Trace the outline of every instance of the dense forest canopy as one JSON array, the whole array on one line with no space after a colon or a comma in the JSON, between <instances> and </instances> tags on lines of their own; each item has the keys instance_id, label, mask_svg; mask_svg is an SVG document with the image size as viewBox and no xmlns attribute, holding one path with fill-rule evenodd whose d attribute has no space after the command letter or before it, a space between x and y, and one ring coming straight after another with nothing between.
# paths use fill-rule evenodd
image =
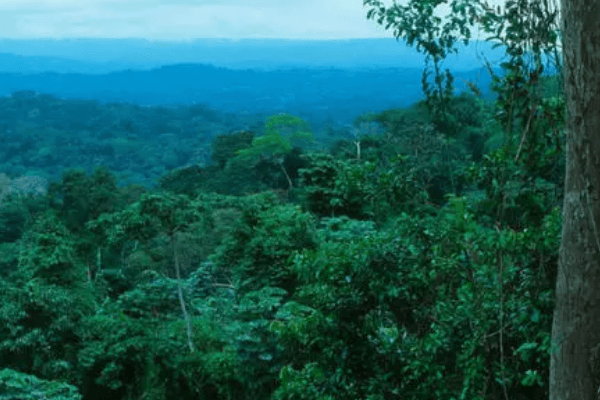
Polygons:
<instances>
[{"instance_id":1,"label":"dense forest canopy","mask_svg":"<svg viewBox=\"0 0 600 400\"><path fill-rule=\"evenodd\" d=\"M363 113L350 125L314 124L294 113L228 114L203 106L147 107L131 104L62 99L24 90L0 101L0 309L0 399L104 399L333 400L548 399L552 317L560 239L565 160L565 103L560 74L545 76L539 52L555 49L556 39L523 51L527 27L514 19L521 10L514 6L498 16L493 9L477 17L491 29L503 20L513 30L497 37L507 45L507 60L500 75L490 65L492 98L485 98L478 87L456 94L453 75L440 67L448 42L419 41L428 59L420 85L425 97L409 106ZM401 38L410 21L397 22L374 1L364 1L374 7L370 17L389 23ZM434 29L427 19L419 22L423 32Z\"/></svg>"}]
</instances>

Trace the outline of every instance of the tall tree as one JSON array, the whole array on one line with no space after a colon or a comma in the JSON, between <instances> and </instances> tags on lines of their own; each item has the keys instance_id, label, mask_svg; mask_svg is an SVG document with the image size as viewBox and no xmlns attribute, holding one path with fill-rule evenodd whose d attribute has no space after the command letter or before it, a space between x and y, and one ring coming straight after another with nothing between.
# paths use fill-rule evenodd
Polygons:
<instances>
[{"instance_id":1,"label":"tall tree","mask_svg":"<svg viewBox=\"0 0 600 400\"><path fill-rule=\"evenodd\" d=\"M293 182L284 164L286 156L291 153L294 147L313 141L312 133L309 125L299 117L285 114L271 116L266 122L264 135L253 138L251 147L237 151L238 157L249 160L268 160L278 165L288 181L288 190L293 188Z\"/></svg>"},{"instance_id":2,"label":"tall tree","mask_svg":"<svg viewBox=\"0 0 600 400\"><path fill-rule=\"evenodd\" d=\"M566 124L567 140L565 192L563 208L563 223L556 291L556 304L552 334L556 349L551 355L550 382L550 400L597 400L600 387L600 229L600 128L600 75L597 68L600 63L600 2L593 0L562 0L563 48L565 78L564 85L567 102L567 120Z\"/></svg>"}]
</instances>

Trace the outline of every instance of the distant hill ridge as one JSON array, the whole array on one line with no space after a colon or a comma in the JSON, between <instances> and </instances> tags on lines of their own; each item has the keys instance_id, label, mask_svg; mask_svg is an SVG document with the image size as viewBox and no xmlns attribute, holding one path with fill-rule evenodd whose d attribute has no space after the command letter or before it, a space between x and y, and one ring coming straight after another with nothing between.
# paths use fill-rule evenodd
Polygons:
<instances>
[{"instance_id":1,"label":"distant hill ridge","mask_svg":"<svg viewBox=\"0 0 600 400\"><path fill-rule=\"evenodd\" d=\"M132 39L0 40L0 95L9 95L16 91L29 90L65 98L91 99L103 102L124 102L145 105L183 105L199 103L228 112L263 113L290 112L309 118L328 119L348 123L361 113L408 106L422 98L421 77L425 57L393 38L319 41L246 39L237 41L209 39L186 42L154 42ZM490 42L472 42L467 47L459 46L459 54L449 56L442 65L455 75L455 85L458 92L466 90L466 80L477 84L484 94L489 96L490 77L484 66L484 57L497 67L503 53L501 47L493 50Z\"/></svg>"},{"instance_id":2,"label":"distant hill ridge","mask_svg":"<svg viewBox=\"0 0 600 400\"><path fill-rule=\"evenodd\" d=\"M143 105L175 105L204 104L221 111L267 114L287 112L311 119L330 119L347 124L363 112L380 111L395 107L406 107L422 98L421 79L422 68L402 69L350 70L326 68L294 68L272 71L250 70L235 70L200 64L179 64L166 66L150 70L128 70L99 75L48 72L24 74L20 73L0 73L0 96L7 96L15 92L26 90L69 99L91 99L106 103L122 102ZM455 74L455 85L459 92L466 89L465 81L475 82L487 95L490 81L488 71L480 69Z\"/></svg>"},{"instance_id":3,"label":"distant hill ridge","mask_svg":"<svg viewBox=\"0 0 600 400\"><path fill-rule=\"evenodd\" d=\"M0 39L0 72L36 72L49 71L65 73L104 73L126 69L150 69L164 65L184 63L199 63L234 69L259 69L270 70L282 68L331 67L345 69L384 68L421 68L425 58L415 50L392 38L375 39L325 40L321 41L270 39L247 39L237 40L203 39L187 42L163 42L134 39L66 39L60 40L42 39L28 40ZM491 49L492 43L475 41L466 46L459 46L459 56L450 55L444 65L453 70L470 70L483 64L478 58L479 53L496 62L503 54L501 49Z\"/></svg>"}]
</instances>

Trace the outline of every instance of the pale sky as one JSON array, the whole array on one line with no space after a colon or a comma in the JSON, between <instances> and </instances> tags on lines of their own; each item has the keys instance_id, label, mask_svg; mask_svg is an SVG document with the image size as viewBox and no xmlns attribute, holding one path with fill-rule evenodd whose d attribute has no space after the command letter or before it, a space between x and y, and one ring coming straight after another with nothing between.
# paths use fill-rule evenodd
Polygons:
<instances>
[{"instance_id":1,"label":"pale sky","mask_svg":"<svg viewBox=\"0 0 600 400\"><path fill-rule=\"evenodd\" d=\"M111 38L143 38L157 40L187 40L199 38L267 38L328 39L390 37L393 32L387 32L374 21L366 21L366 11L360 0L136 0L0 0L0 38L63 38L86 37ZM503 4L504 0L490 0L489 4Z\"/></svg>"},{"instance_id":2,"label":"pale sky","mask_svg":"<svg viewBox=\"0 0 600 400\"><path fill-rule=\"evenodd\" d=\"M175 40L202 38L280 38L321 39L375 37L390 37L376 22L366 20L366 13L361 0L139 0L0 0L0 38L61 38L68 37L137 38Z\"/></svg>"}]
</instances>

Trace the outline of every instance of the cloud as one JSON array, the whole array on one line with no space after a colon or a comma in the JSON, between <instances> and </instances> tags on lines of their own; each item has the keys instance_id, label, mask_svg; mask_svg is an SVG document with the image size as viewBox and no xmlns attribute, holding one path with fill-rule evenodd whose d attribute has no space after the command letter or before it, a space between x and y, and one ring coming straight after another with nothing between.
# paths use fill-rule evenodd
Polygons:
<instances>
[{"instance_id":1,"label":"cloud","mask_svg":"<svg viewBox=\"0 0 600 400\"><path fill-rule=\"evenodd\" d=\"M386 31L374 21L366 19L366 10L362 0L0 0L0 37L11 38L25 38L48 37L54 38L75 37L90 37L119 38L130 37L165 40L205 38L277 38L322 39L376 37L391 37L392 32ZM489 0L490 5L504 4L504 0ZM440 6L441 14L448 12L448 7ZM385 4L390 5L393 0L384 0ZM399 0L403 5L409 0Z\"/></svg>"},{"instance_id":2,"label":"cloud","mask_svg":"<svg viewBox=\"0 0 600 400\"><path fill-rule=\"evenodd\" d=\"M206 37L235 38L257 37L323 39L332 38L373 37L390 36L372 21L367 21L361 0L264 0L260 1L244 0L29 0L0 0L0 36L15 38L54 37L133 37L155 39L189 39Z\"/></svg>"}]
</instances>

